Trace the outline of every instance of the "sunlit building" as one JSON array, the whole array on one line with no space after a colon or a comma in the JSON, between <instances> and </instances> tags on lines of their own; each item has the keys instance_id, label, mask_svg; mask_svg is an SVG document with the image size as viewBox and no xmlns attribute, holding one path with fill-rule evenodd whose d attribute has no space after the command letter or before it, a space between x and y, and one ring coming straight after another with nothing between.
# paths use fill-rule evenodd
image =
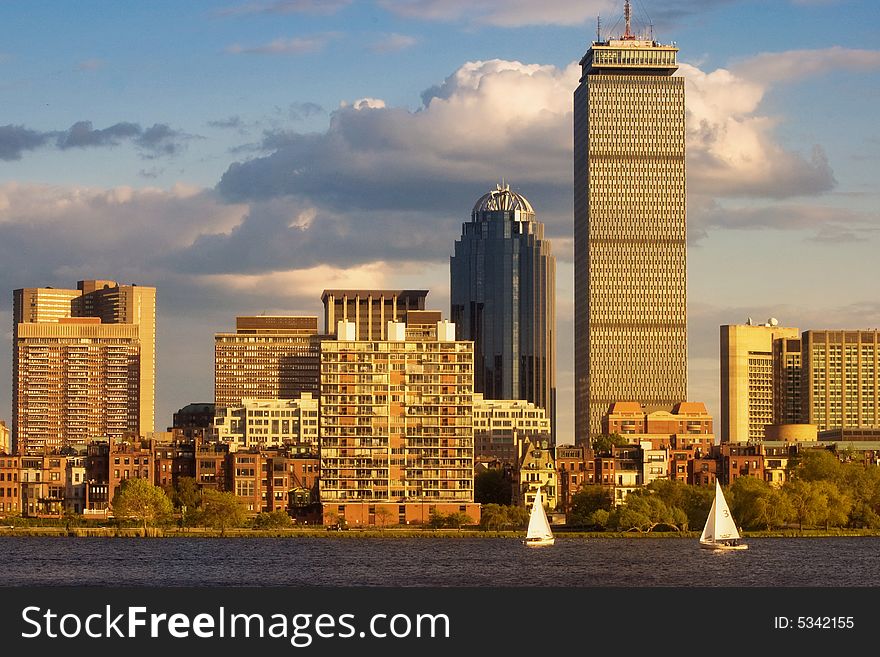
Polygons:
<instances>
[{"instance_id":1,"label":"sunlit building","mask_svg":"<svg viewBox=\"0 0 880 657\"><path fill-rule=\"evenodd\" d=\"M339 321L335 340L326 340L321 344L320 444L321 468L320 494L326 518L341 517L351 524L402 524L427 522L431 513L467 513L474 523L479 520L479 505L473 503L473 342L456 340L454 326L446 321L436 322L429 332L423 323L410 326L400 322L388 322L385 340L358 340L354 322Z\"/></svg>"},{"instance_id":2,"label":"sunlit building","mask_svg":"<svg viewBox=\"0 0 880 657\"><path fill-rule=\"evenodd\" d=\"M13 447L23 452L39 452L94 440L110 440L128 433L143 434L154 430L155 381L156 289L151 287L118 284L108 280L80 280L76 290L49 288L23 288L14 291L13 323Z\"/></svg>"},{"instance_id":3,"label":"sunlit building","mask_svg":"<svg viewBox=\"0 0 880 657\"><path fill-rule=\"evenodd\" d=\"M318 454L318 398L305 391L297 399L243 399L239 407L225 407L223 413L215 418L216 439L230 445L230 451L286 446L291 453Z\"/></svg>"},{"instance_id":4,"label":"sunlit building","mask_svg":"<svg viewBox=\"0 0 880 657\"><path fill-rule=\"evenodd\" d=\"M684 77L676 76L678 48L632 34L627 2L626 31L620 38L595 41L581 60L582 76L574 95L575 402L575 440L584 444L601 431L601 418L616 400L634 400L653 407L668 407L687 397L686 220Z\"/></svg>"}]
</instances>

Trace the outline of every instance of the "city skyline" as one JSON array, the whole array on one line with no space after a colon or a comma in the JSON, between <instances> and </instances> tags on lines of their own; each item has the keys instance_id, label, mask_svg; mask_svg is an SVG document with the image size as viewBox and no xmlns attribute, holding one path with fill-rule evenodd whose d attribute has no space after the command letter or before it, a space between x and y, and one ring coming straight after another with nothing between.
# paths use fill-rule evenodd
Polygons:
<instances>
[{"instance_id":1,"label":"city skyline","mask_svg":"<svg viewBox=\"0 0 880 657\"><path fill-rule=\"evenodd\" d=\"M577 61L595 37L595 15L601 12L603 30L615 30L622 2L477 3L466 16L455 2L229 2L191 7L111 8L97 5L0 7L3 30L0 63L7 106L0 124L0 275L7 291L0 299L0 318L6 334L0 356L0 418L11 421L11 290L101 276L158 288L156 427L169 426L175 409L212 398L212 336L239 315L278 314L319 315L321 289L366 287L429 289L431 307L447 311L448 260L464 214L485 188L505 179L535 205L559 261L558 436L565 443L573 438L571 95L578 81ZM877 30L864 18L872 8L867 2L781 2L771 10L754 2L675 2L642 2L653 15L655 39L678 42L688 102L689 266L689 400L704 401L719 419L718 326L773 316L802 330L880 326L880 306L870 285L877 239L876 145L880 138L869 111L877 97L880 51L868 49Z\"/></svg>"}]
</instances>

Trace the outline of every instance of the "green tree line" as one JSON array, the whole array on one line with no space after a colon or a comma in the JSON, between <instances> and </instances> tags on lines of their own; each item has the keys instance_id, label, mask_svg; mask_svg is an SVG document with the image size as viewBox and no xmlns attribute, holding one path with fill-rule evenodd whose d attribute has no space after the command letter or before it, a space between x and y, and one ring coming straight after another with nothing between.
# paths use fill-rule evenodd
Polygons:
<instances>
[{"instance_id":1,"label":"green tree line","mask_svg":"<svg viewBox=\"0 0 880 657\"><path fill-rule=\"evenodd\" d=\"M880 467L841 460L832 451L809 451L789 467L786 482L780 487L774 487L761 479L749 476L736 478L724 492L733 516L740 527L747 530L770 530L788 527L807 528L824 527L880 529ZM668 480L656 480L646 487L630 493L623 504L615 507L608 489L598 485L585 485L573 496L568 523L598 530L631 531L685 531L702 529L714 498L714 487L699 487Z\"/></svg>"}]
</instances>

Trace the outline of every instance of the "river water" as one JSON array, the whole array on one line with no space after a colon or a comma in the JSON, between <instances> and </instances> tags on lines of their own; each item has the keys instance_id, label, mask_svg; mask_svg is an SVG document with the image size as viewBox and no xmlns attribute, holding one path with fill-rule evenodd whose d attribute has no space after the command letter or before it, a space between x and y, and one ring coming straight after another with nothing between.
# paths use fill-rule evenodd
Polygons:
<instances>
[{"instance_id":1,"label":"river water","mask_svg":"<svg viewBox=\"0 0 880 657\"><path fill-rule=\"evenodd\" d=\"M748 551L718 553L700 549L696 539L559 538L551 548L529 549L516 538L335 538L325 537L275 538L172 538L168 539L0 537L1 586L276 586L515 587L519 586L610 587L721 586L744 587L880 587L880 537L817 538L750 538Z\"/></svg>"}]
</instances>

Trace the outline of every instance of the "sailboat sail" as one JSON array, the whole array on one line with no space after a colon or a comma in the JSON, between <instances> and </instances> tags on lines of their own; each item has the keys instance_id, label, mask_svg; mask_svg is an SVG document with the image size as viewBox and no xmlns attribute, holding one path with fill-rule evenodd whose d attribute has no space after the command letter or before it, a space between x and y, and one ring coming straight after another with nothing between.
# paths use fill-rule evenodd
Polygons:
<instances>
[{"instance_id":1,"label":"sailboat sail","mask_svg":"<svg viewBox=\"0 0 880 657\"><path fill-rule=\"evenodd\" d=\"M544 511L542 499L541 490L538 489L532 508L527 533L527 539L543 538L552 536L552 534L547 517Z\"/></svg>"},{"instance_id":2,"label":"sailboat sail","mask_svg":"<svg viewBox=\"0 0 880 657\"><path fill-rule=\"evenodd\" d=\"M709 542L723 540L740 539L740 535L738 531L720 487L720 483L716 479L716 495L700 540L703 542Z\"/></svg>"}]
</instances>

